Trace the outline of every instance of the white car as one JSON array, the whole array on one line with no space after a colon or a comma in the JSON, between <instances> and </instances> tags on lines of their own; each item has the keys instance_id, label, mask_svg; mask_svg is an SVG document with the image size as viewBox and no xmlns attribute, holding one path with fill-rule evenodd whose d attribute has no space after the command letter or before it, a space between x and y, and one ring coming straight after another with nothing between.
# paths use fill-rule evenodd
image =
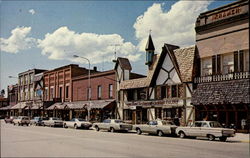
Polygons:
<instances>
[{"instance_id":1,"label":"white car","mask_svg":"<svg viewBox=\"0 0 250 158\"><path fill-rule=\"evenodd\" d=\"M26 116L19 116L13 120L13 125L19 125L17 126L23 125L21 126L25 125L28 126L30 123L30 118Z\"/></svg>"},{"instance_id":2,"label":"white car","mask_svg":"<svg viewBox=\"0 0 250 158\"><path fill-rule=\"evenodd\" d=\"M178 127L176 126L171 122L168 122L164 120L152 120L150 121L146 124L139 124L133 125L133 130L137 130L136 131L139 136L141 133L145 133L156 134L159 136L162 136L166 134L175 134L175 129Z\"/></svg>"},{"instance_id":3,"label":"white car","mask_svg":"<svg viewBox=\"0 0 250 158\"><path fill-rule=\"evenodd\" d=\"M235 130L227 128L223 128L218 121L196 121L193 125L185 127L177 127L176 132L177 136L178 134L180 138L183 138L187 136L194 137L206 137L211 141L215 139L215 138L219 138L221 142L222 141L226 141L227 139L227 137L234 137L235 135Z\"/></svg>"},{"instance_id":4,"label":"white car","mask_svg":"<svg viewBox=\"0 0 250 158\"><path fill-rule=\"evenodd\" d=\"M96 130L97 131L101 130L99 129L107 130L111 132L120 131L125 131L127 132L128 130L132 130L132 126L131 124L127 124L122 121L123 120L113 119L107 119L102 122L100 123L94 123L93 126Z\"/></svg>"},{"instance_id":5,"label":"white car","mask_svg":"<svg viewBox=\"0 0 250 158\"><path fill-rule=\"evenodd\" d=\"M73 118L72 120L68 121L64 121L64 125L63 123L64 128L71 127L76 129L79 128L89 129L92 125L93 124L81 118Z\"/></svg>"}]
</instances>

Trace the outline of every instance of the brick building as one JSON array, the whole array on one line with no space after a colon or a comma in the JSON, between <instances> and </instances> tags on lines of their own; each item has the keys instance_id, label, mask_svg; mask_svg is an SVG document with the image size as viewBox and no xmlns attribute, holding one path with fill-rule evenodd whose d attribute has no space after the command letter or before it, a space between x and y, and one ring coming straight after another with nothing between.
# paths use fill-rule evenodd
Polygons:
<instances>
[{"instance_id":1,"label":"brick building","mask_svg":"<svg viewBox=\"0 0 250 158\"><path fill-rule=\"evenodd\" d=\"M192 103L195 107L196 115L195 113L196 120L200 120L205 119L218 121L226 126L234 126L238 129L246 129L246 120L249 120L250 101L249 94L250 90L249 77L249 0L240 0L200 14L196 22L196 43L199 57L200 71L198 75L194 80L195 84L195 88L192 99Z\"/></svg>"},{"instance_id":2,"label":"brick building","mask_svg":"<svg viewBox=\"0 0 250 158\"><path fill-rule=\"evenodd\" d=\"M69 110L65 108L65 103L73 102L72 101L73 95L72 82L72 78L82 75L87 75L88 73L88 69L77 66L79 65L74 64L70 64L70 65L63 66L55 69L44 72L43 76L44 80L44 85L43 100L45 103L48 102L54 102L56 103L47 108L47 112L46 115L51 116L55 116L60 117L64 119L69 119ZM91 73L98 72L95 70L91 70Z\"/></svg>"},{"instance_id":3,"label":"brick building","mask_svg":"<svg viewBox=\"0 0 250 158\"><path fill-rule=\"evenodd\" d=\"M84 103L86 106L85 110L80 111L74 110L74 114L73 115L80 117L86 118L88 107L91 111L90 112L90 120L95 121L101 121L106 118L112 118L116 117L114 116L116 105L115 101L116 95L116 93L115 88L116 90L115 71L113 70L108 70L110 71L99 72L91 75L90 78L90 87L88 91L88 75L84 75L72 78L73 93L73 97L72 99L73 103L77 104L80 102Z\"/></svg>"}]
</instances>

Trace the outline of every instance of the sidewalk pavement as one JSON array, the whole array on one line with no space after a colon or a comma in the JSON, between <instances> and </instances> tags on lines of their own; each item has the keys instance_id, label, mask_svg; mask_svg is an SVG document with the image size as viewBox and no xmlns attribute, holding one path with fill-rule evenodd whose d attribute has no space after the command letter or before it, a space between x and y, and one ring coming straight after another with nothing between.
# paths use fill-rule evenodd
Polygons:
<instances>
[{"instance_id":1,"label":"sidewalk pavement","mask_svg":"<svg viewBox=\"0 0 250 158\"><path fill-rule=\"evenodd\" d=\"M235 137L229 137L228 140L230 141L234 141L246 143L250 143L249 139L250 141L250 134L242 133L236 133Z\"/></svg>"}]
</instances>

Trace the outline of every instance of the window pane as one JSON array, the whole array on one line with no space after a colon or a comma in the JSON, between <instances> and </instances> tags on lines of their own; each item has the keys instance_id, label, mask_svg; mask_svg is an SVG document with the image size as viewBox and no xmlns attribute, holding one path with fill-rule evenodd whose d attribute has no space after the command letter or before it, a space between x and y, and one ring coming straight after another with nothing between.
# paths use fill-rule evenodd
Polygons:
<instances>
[{"instance_id":1,"label":"window pane","mask_svg":"<svg viewBox=\"0 0 250 158\"><path fill-rule=\"evenodd\" d=\"M212 73L213 75L216 74L216 56L212 56Z\"/></svg>"},{"instance_id":2,"label":"window pane","mask_svg":"<svg viewBox=\"0 0 250 158\"><path fill-rule=\"evenodd\" d=\"M236 52L238 51L234 52L234 72L238 72L238 52Z\"/></svg>"},{"instance_id":3,"label":"window pane","mask_svg":"<svg viewBox=\"0 0 250 158\"><path fill-rule=\"evenodd\" d=\"M221 74L221 56L219 55L217 55L217 74Z\"/></svg>"},{"instance_id":4,"label":"window pane","mask_svg":"<svg viewBox=\"0 0 250 158\"><path fill-rule=\"evenodd\" d=\"M177 97L177 85L172 85L172 97Z\"/></svg>"},{"instance_id":5,"label":"window pane","mask_svg":"<svg viewBox=\"0 0 250 158\"><path fill-rule=\"evenodd\" d=\"M113 98L113 85L111 83L109 86L109 98Z\"/></svg>"},{"instance_id":6,"label":"window pane","mask_svg":"<svg viewBox=\"0 0 250 158\"><path fill-rule=\"evenodd\" d=\"M244 71L244 55L243 57L244 53L243 55L243 50L240 50L239 55L239 71L242 72Z\"/></svg>"}]
</instances>

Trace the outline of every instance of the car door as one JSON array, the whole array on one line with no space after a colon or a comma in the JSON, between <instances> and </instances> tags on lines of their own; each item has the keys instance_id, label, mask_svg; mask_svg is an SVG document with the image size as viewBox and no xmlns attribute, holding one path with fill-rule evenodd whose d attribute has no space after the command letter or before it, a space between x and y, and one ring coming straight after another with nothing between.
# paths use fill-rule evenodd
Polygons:
<instances>
[{"instance_id":1,"label":"car door","mask_svg":"<svg viewBox=\"0 0 250 158\"><path fill-rule=\"evenodd\" d=\"M75 118L74 118L70 120L68 124L69 124L70 127L74 127Z\"/></svg>"},{"instance_id":2,"label":"car door","mask_svg":"<svg viewBox=\"0 0 250 158\"><path fill-rule=\"evenodd\" d=\"M203 123L199 122L195 122L187 131L187 133L186 131L187 135L192 136L201 136L201 124Z\"/></svg>"},{"instance_id":3,"label":"car door","mask_svg":"<svg viewBox=\"0 0 250 158\"><path fill-rule=\"evenodd\" d=\"M148 122L145 124L141 125L141 128L140 128L142 132L148 133L149 131L150 126L151 122L150 120L149 122Z\"/></svg>"},{"instance_id":4,"label":"car door","mask_svg":"<svg viewBox=\"0 0 250 158\"><path fill-rule=\"evenodd\" d=\"M201 126L200 135L200 136L204 137L208 136L206 135L210 133L210 128L207 122L202 122Z\"/></svg>"},{"instance_id":5,"label":"car door","mask_svg":"<svg viewBox=\"0 0 250 158\"><path fill-rule=\"evenodd\" d=\"M151 122L148 129L148 133L156 134L157 132L156 133L157 129L157 125L158 125L157 121L151 121Z\"/></svg>"}]
</instances>

